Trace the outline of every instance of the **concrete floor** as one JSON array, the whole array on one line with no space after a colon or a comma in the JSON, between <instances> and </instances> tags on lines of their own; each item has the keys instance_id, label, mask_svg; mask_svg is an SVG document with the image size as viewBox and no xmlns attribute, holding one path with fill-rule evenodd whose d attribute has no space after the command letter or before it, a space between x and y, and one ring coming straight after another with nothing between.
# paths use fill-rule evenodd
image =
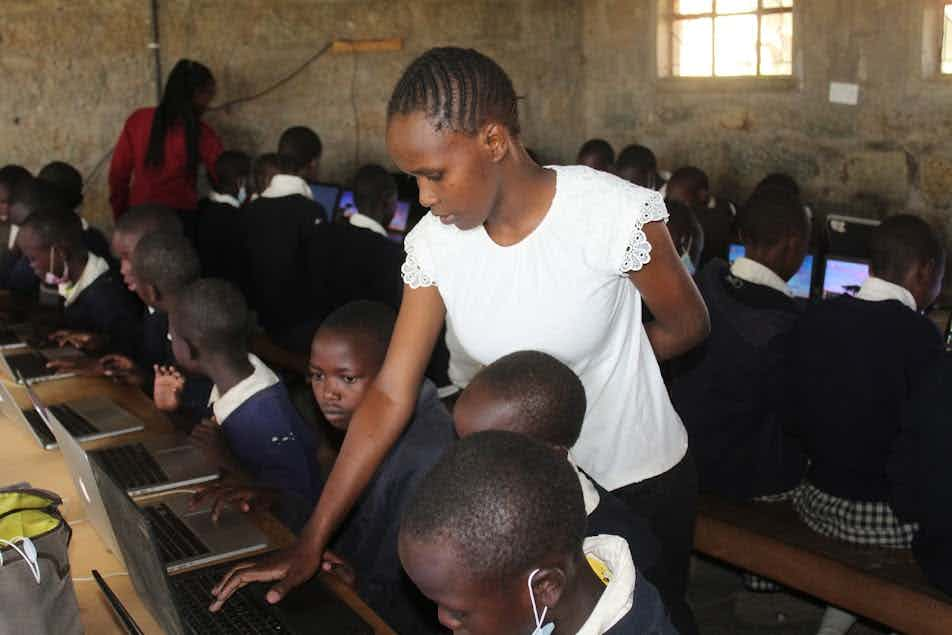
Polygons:
<instances>
[{"instance_id":1,"label":"concrete floor","mask_svg":"<svg viewBox=\"0 0 952 635\"><path fill-rule=\"evenodd\" d=\"M739 571L707 558L695 557L692 561L692 568L688 599L693 609L702 635L749 635L758 634L781 635L815 635L825 607L811 598L797 594L784 593L755 593L744 589ZM885 635L891 632L887 628L861 621L849 631L849 635Z\"/></svg>"}]
</instances>

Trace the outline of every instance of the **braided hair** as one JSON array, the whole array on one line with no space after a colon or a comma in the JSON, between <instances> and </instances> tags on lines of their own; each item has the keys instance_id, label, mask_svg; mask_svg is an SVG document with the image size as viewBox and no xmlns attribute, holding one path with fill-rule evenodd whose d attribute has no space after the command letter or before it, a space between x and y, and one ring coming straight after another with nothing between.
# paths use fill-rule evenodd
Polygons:
<instances>
[{"instance_id":1,"label":"braided hair","mask_svg":"<svg viewBox=\"0 0 952 635\"><path fill-rule=\"evenodd\" d=\"M173 125L180 123L185 129L187 167L189 174L195 174L199 160L199 143L200 131L199 114L195 111L194 98L197 92L210 86L214 81L212 73L206 66L188 59L182 59L173 68L168 78L160 104L155 110L146 155L146 165L158 167L164 164L165 142L168 131Z\"/></svg>"},{"instance_id":2,"label":"braided hair","mask_svg":"<svg viewBox=\"0 0 952 635\"><path fill-rule=\"evenodd\" d=\"M453 47L432 48L412 62L396 85L388 105L388 120L395 115L407 115L422 110L438 131L445 129L474 136L488 121L502 124L516 137L520 132L517 98L511 79L496 62L476 50Z\"/></svg>"}]
</instances>

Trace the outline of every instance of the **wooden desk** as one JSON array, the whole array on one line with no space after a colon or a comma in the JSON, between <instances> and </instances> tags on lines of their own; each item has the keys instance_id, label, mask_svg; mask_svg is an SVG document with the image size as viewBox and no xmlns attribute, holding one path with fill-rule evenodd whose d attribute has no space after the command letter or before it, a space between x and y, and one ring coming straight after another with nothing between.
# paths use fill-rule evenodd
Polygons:
<instances>
[{"instance_id":1,"label":"wooden desk","mask_svg":"<svg viewBox=\"0 0 952 635\"><path fill-rule=\"evenodd\" d=\"M22 425L0 416L4 442L0 446L0 486L29 481L32 486L56 492L65 500L61 511L74 530L69 553L82 621L88 633L107 635L123 633L89 571L94 568L106 577L107 582L145 632L158 634L162 631L136 593L122 563L108 551L91 525L87 522L65 464L59 451L44 451ZM40 383L34 386L39 397L51 405L67 400L95 395L107 397L141 419L145 425L145 431L83 445L88 449L132 442L172 433L174 429L163 413L156 410L146 396L137 389L124 386L103 378L85 378L81 377ZM322 581L339 597L373 627L376 633L387 634L394 633L349 588L330 576L322 576ZM255 515L255 521L268 537L272 545L279 547L289 545L293 538L289 531L267 514ZM30 407L30 401L24 389L3 378L4 382L22 408Z\"/></svg>"}]
</instances>

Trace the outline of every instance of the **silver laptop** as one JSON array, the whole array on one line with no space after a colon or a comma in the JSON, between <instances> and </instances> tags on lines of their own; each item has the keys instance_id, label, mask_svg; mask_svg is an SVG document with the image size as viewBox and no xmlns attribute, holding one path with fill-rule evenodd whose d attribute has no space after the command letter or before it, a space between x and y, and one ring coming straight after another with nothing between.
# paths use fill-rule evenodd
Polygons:
<instances>
[{"instance_id":1,"label":"silver laptop","mask_svg":"<svg viewBox=\"0 0 952 635\"><path fill-rule=\"evenodd\" d=\"M68 401L48 407L57 417L63 426L75 439L81 443L143 430L144 426L140 420L107 398L97 396ZM6 385L0 381L0 411L8 418L21 424L45 450L52 450L58 447L56 440L39 414L39 410L47 408L32 389L27 385L29 395L34 402L34 408L24 410L19 408Z\"/></svg>"},{"instance_id":2,"label":"silver laptop","mask_svg":"<svg viewBox=\"0 0 952 635\"><path fill-rule=\"evenodd\" d=\"M31 325L27 324L16 324L14 325L0 327L0 351L11 351L19 349L24 349L29 346L28 342L33 330Z\"/></svg>"},{"instance_id":3,"label":"silver laptop","mask_svg":"<svg viewBox=\"0 0 952 635\"><path fill-rule=\"evenodd\" d=\"M24 380L34 383L53 380L63 379L76 376L76 372L57 372L46 367L47 363L54 360L80 358L85 354L73 347L63 347L61 348L46 348L38 350L28 350L16 349L11 351L5 350L0 350L0 369L13 379L22 384Z\"/></svg>"},{"instance_id":4,"label":"silver laptop","mask_svg":"<svg viewBox=\"0 0 952 635\"><path fill-rule=\"evenodd\" d=\"M142 510L159 541L158 546L168 573L260 551L267 547L267 538L244 513L226 510L215 524L211 518L210 506L191 511L187 508L193 492L179 491L162 495L145 503ZM93 473L88 454L61 424L54 412L40 408L40 412L54 435L60 447L87 517L109 550L122 560L121 553L105 507L99 485Z\"/></svg>"}]
</instances>

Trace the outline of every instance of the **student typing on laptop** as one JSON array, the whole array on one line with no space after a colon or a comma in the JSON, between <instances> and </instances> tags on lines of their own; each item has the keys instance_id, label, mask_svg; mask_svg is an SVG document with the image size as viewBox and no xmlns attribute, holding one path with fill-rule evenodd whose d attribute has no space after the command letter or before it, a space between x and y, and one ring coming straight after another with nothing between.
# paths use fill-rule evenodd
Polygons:
<instances>
[{"instance_id":1,"label":"student typing on laptop","mask_svg":"<svg viewBox=\"0 0 952 635\"><path fill-rule=\"evenodd\" d=\"M280 492L274 511L276 516L294 531L302 527L318 498L322 485L316 458L316 440L292 404L285 386L263 362L247 351L249 312L240 291L230 283L213 279L200 279L179 292L170 318L170 334L174 356L181 368L188 372L206 376L214 383L210 399L215 421L201 424L205 428L220 429L228 450L254 483L272 488Z\"/></svg>"},{"instance_id":2,"label":"student typing on laptop","mask_svg":"<svg viewBox=\"0 0 952 635\"><path fill-rule=\"evenodd\" d=\"M71 344L89 350L131 353L138 338L139 318L141 308L136 300L125 288L104 259L90 252L84 244L82 223L73 210L52 206L34 211L22 225L16 242L36 274L47 283L55 285L63 299L62 330L52 335L62 344ZM82 333L83 337L71 337L76 332Z\"/></svg>"}]
</instances>

